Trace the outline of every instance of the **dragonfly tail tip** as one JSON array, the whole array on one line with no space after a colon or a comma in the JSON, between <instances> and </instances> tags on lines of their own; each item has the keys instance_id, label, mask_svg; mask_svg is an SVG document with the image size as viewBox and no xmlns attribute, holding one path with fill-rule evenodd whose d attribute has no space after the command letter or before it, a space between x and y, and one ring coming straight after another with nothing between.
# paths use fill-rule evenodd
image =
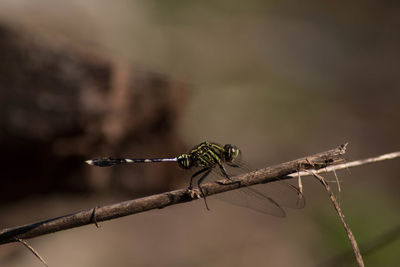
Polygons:
<instances>
[{"instance_id":1,"label":"dragonfly tail tip","mask_svg":"<svg viewBox=\"0 0 400 267\"><path fill-rule=\"evenodd\" d=\"M85 162L90 165L94 165L94 161L92 160L86 160Z\"/></svg>"}]
</instances>

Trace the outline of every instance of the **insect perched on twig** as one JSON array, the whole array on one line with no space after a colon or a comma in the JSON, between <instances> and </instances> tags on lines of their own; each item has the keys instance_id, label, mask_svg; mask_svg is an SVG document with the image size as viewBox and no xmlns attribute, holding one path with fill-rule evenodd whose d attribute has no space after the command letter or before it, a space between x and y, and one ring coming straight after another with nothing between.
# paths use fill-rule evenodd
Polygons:
<instances>
[{"instance_id":1,"label":"insect perched on twig","mask_svg":"<svg viewBox=\"0 0 400 267\"><path fill-rule=\"evenodd\" d=\"M237 183L228 173L228 168L237 169L245 169L241 159L241 150L236 146L229 144L222 146L216 143L207 141L201 143L193 148L187 153L182 154L176 157L166 158L149 158L145 159L129 158L110 158L110 157L87 160L86 163L97 166L104 167L112 166L125 163L141 163L164 162L177 162L180 167L184 169L196 169L195 173L191 176L188 190L192 193L194 193L192 185L195 178L199 177L197 181L197 185L200 192L205 202L206 208L209 209L203 189L201 185L204 180L212 176L211 173L217 174L217 177L223 177L230 181L226 184ZM265 213L279 217L285 217L285 212L280 205L296 208L302 208L305 204L305 198L297 187L283 181L279 181L266 185L246 187L216 195L220 199L236 205L247 207L260 212ZM272 194L277 197L271 197Z\"/></svg>"}]
</instances>

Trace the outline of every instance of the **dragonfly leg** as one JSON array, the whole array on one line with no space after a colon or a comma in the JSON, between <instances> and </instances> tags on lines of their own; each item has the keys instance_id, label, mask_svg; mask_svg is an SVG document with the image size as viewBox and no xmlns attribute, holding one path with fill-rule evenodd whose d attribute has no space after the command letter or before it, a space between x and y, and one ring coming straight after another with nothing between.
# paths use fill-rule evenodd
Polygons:
<instances>
[{"instance_id":1,"label":"dragonfly leg","mask_svg":"<svg viewBox=\"0 0 400 267\"><path fill-rule=\"evenodd\" d=\"M219 163L220 164L218 164L220 168L222 173L229 181L230 182L228 182L219 183L225 185L238 184L239 188L240 186L240 181L233 181L227 173L226 170L223 165ZM234 165L229 165L233 167L238 167L238 165L232 166Z\"/></svg>"},{"instance_id":2,"label":"dragonfly leg","mask_svg":"<svg viewBox=\"0 0 400 267\"><path fill-rule=\"evenodd\" d=\"M220 163L218 163L218 165L220 168L222 173L228 180L232 180L227 173L225 167Z\"/></svg>"},{"instance_id":3,"label":"dragonfly leg","mask_svg":"<svg viewBox=\"0 0 400 267\"><path fill-rule=\"evenodd\" d=\"M239 165L232 163L225 163L228 165L232 167L238 168L239 166Z\"/></svg>"},{"instance_id":4,"label":"dragonfly leg","mask_svg":"<svg viewBox=\"0 0 400 267\"><path fill-rule=\"evenodd\" d=\"M201 169L196 172L191 176L189 185L188 189L192 189L192 183L194 178L204 172L211 169L207 168L204 168L202 169Z\"/></svg>"},{"instance_id":5,"label":"dragonfly leg","mask_svg":"<svg viewBox=\"0 0 400 267\"><path fill-rule=\"evenodd\" d=\"M200 177L197 183L199 189L203 197L207 210L210 210L207 203L206 198L206 197L201 186L201 182L210 174L211 170L211 168L207 168L209 169L205 169L205 173Z\"/></svg>"}]
</instances>

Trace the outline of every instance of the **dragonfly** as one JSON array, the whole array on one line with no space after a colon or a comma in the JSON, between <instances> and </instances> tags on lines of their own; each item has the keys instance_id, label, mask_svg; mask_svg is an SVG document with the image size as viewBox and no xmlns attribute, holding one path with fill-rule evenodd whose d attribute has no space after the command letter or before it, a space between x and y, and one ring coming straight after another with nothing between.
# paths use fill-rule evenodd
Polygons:
<instances>
[{"instance_id":1,"label":"dragonfly","mask_svg":"<svg viewBox=\"0 0 400 267\"><path fill-rule=\"evenodd\" d=\"M238 183L227 169L238 169L245 170L244 164L241 160L241 151L236 145L227 144L223 146L215 142L205 141L192 148L188 153L184 153L175 157L167 158L118 158L106 157L87 160L86 164L102 167L108 167L128 163L176 162L182 168L186 170L196 170L191 176L188 188L189 192L193 192L193 181L197 178L197 186L204 200L206 208L209 209L203 189L201 185L205 180L212 181L222 177L231 182L224 184ZM272 215L278 217L285 217L286 213L282 206L293 208L303 208L305 205L305 198L297 187L283 181L276 181L272 183L241 188L223 193L217 195L217 198L232 204L249 208L259 212Z\"/></svg>"}]
</instances>

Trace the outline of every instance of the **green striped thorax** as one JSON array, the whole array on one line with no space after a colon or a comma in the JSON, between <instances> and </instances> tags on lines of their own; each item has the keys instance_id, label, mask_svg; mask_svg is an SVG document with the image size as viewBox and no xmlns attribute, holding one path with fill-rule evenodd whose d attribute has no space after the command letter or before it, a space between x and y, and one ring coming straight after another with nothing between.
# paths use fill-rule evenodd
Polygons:
<instances>
[{"instance_id":1,"label":"green striped thorax","mask_svg":"<svg viewBox=\"0 0 400 267\"><path fill-rule=\"evenodd\" d=\"M218 164L225 162L232 163L239 158L241 153L239 148L231 144L227 144L223 147L217 143L207 142L203 142L197 146L192 149L189 153L178 156L177 161L180 167L185 169L189 169L194 166L197 167L213 167Z\"/></svg>"}]
</instances>

